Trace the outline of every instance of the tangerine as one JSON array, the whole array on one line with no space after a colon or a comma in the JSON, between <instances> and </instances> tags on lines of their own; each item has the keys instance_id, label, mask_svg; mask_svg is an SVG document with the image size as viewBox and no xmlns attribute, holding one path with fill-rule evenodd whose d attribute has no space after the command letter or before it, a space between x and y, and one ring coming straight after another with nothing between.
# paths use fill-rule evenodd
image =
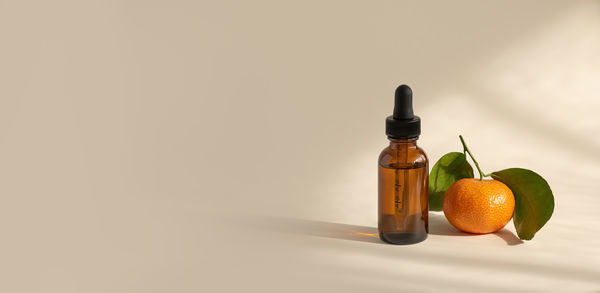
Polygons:
<instances>
[{"instance_id":1,"label":"tangerine","mask_svg":"<svg viewBox=\"0 0 600 293\"><path fill-rule=\"evenodd\" d=\"M511 190L502 182L495 180L483 180L472 178L464 178L453 183L446 191L443 200L443 210L446 217L451 224L458 229L469 233L482 234L496 232L505 226L510 220L513 215L515 204L514 196Z\"/></svg>"}]
</instances>

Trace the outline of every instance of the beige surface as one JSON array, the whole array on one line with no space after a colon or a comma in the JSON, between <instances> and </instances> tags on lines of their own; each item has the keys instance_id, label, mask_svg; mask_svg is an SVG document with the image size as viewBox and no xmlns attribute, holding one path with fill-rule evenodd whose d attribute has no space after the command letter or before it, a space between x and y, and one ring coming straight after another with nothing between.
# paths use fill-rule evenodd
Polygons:
<instances>
[{"instance_id":1,"label":"beige surface","mask_svg":"<svg viewBox=\"0 0 600 293\"><path fill-rule=\"evenodd\" d=\"M598 292L600 288L600 225L598 187L600 180L600 33L600 1L301 1L285 3L278 1L0 1L0 232L0 292L305 292L442 292ZM431 214L431 237L421 244L404 247L385 245L372 236L376 225L376 157L385 144L384 118L391 113L393 89L400 83L410 83L415 93L415 112L423 118L423 134L419 142L434 163L445 152L460 150L457 134L463 134L486 172L514 166L532 168L547 178L556 195L555 215L531 242L521 243L515 236L511 222L500 234L467 237L450 227L441 214Z\"/></svg>"}]
</instances>

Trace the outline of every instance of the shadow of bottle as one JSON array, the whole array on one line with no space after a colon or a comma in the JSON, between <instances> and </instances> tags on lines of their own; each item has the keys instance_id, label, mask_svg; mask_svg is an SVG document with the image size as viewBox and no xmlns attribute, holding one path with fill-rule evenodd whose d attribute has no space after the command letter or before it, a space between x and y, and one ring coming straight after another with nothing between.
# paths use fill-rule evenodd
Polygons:
<instances>
[{"instance_id":1,"label":"shadow of bottle","mask_svg":"<svg viewBox=\"0 0 600 293\"><path fill-rule=\"evenodd\" d=\"M379 239L377 227L361 226L330 222L299 219L291 219L278 219L271 223L278 223L274 228L283 232L289 232L299 234L322 237L382 244L386 244ZM443 215L430 213L429 216L429 234L433 235L450 236L477 236L478 234L465 233L456 229L447 221ZM501 229L500 231L493 233L505 241L507 245L516 245L524 243L513 233L506 229Z\"/></svg>"}]
</instances>

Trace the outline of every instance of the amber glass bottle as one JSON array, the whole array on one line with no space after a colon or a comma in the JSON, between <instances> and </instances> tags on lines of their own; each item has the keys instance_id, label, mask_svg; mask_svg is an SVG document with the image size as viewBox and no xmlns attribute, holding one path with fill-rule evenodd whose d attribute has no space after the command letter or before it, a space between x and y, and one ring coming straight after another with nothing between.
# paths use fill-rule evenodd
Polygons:
<instances>
[{"instance_id":1,"label":"amber glass bottle","mask_svg":"<svg viewBox=\"0 0 600 293\"><path fill-rule=\"evenodd\" d=\"M379 211L378 228L380 237L383 241L394 244L408 244L420 242L427 238L428 228L428 160L424 151L417 146L417 140L420 133L420 118L414 115L412 109L412 92L408 86L402 85L396 89L394 115L386 118L386 133L391 144L381 152L378 163L379 189Z\"/></svg>"}]
</instances>

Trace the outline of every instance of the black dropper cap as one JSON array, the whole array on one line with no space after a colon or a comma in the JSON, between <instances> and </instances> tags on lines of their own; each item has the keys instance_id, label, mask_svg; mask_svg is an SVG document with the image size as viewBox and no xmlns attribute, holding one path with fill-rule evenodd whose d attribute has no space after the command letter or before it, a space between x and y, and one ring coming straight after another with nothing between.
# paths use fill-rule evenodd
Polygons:
<instances>
[{"instance_id":1,"label":"black dropper cap","mask_svg":"<svg viewBox=\"0 0 600 293\"><path fill-rule=\"evenodd\" d=\"M410 138L419 137L421 128L420 125L420 118L413 113L412 100L412 91L410 87L406 85L400 85L395 92L395 103L393 115L386 118L386 135L390 138Z\"/></svg>"}]
</instances>

